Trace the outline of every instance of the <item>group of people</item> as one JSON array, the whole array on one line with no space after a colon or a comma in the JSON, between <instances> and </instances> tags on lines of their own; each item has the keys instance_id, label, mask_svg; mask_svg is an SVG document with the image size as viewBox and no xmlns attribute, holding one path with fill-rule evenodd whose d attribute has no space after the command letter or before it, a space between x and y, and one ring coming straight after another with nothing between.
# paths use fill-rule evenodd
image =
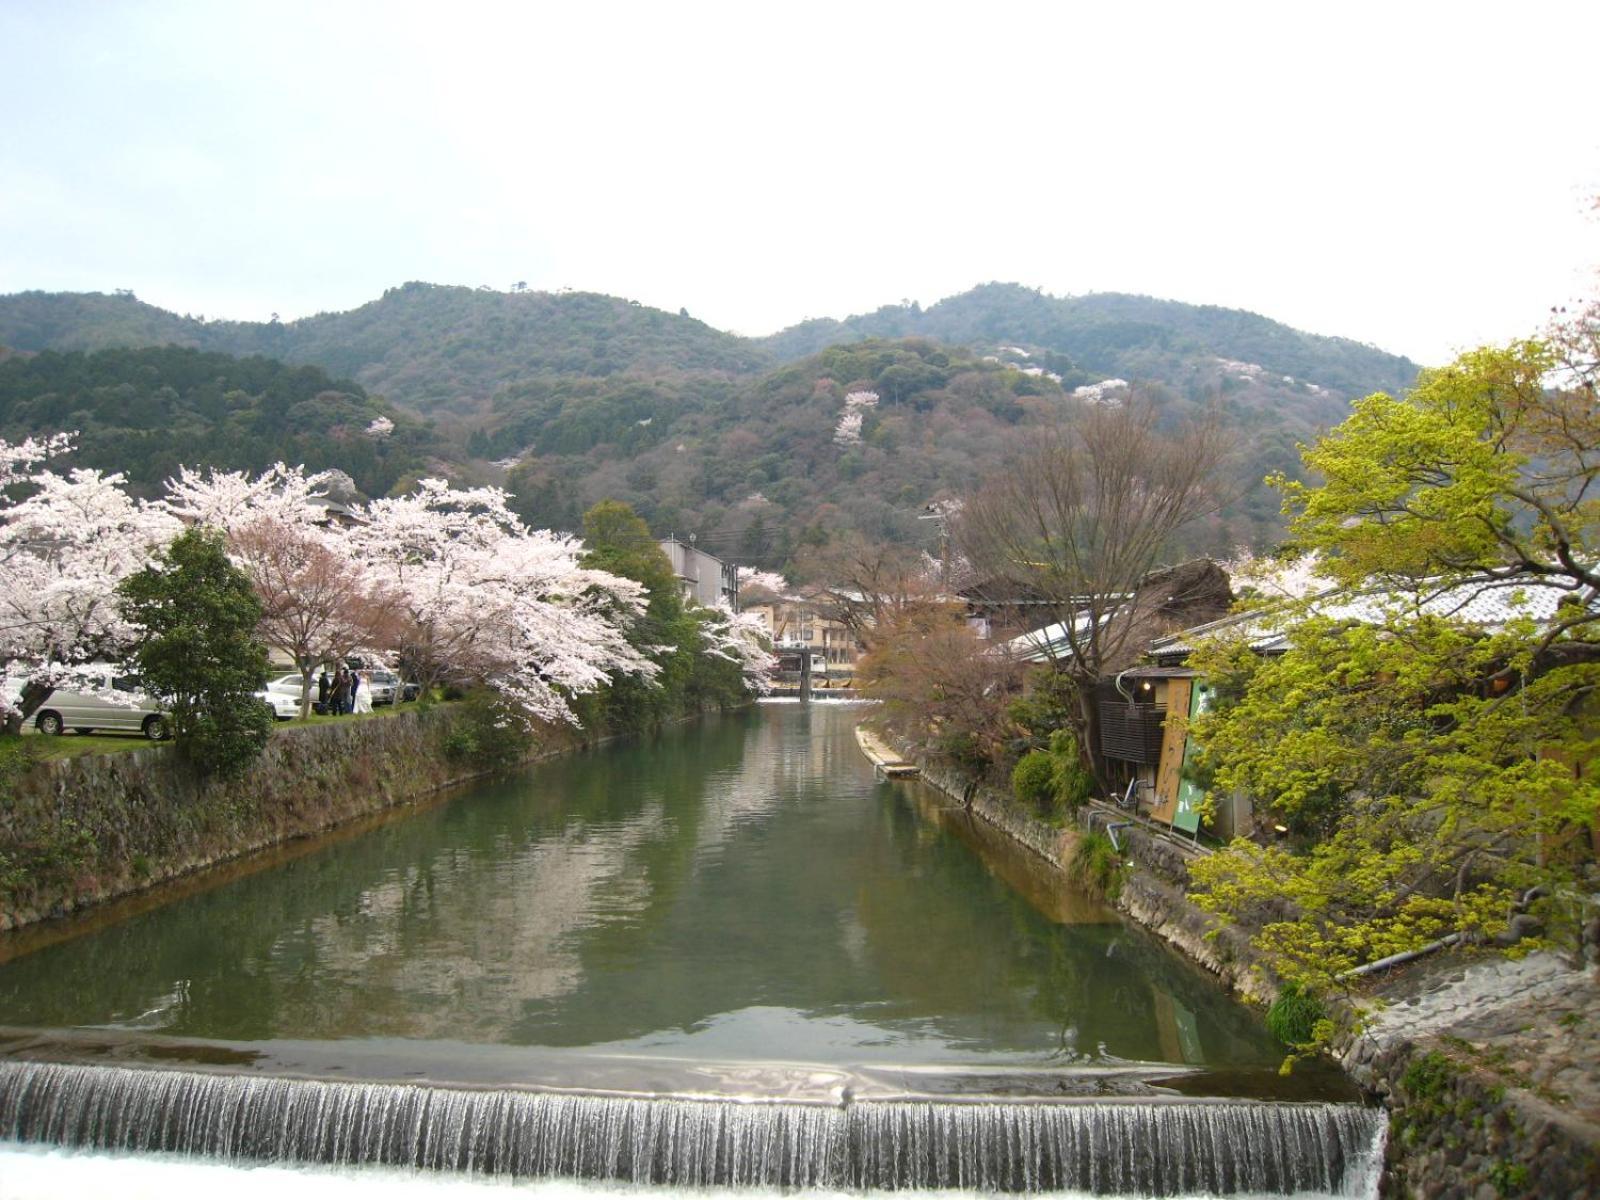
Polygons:
<instances>
[{"instance_id":1,"label":"group of people","mask_svg":"<svg viewBox=\"0 0 1600 1200\"><path fill-rule=\"evenodd\" d=\"M334 715L357 713L371 713L372 707L370 681L362 670L353 670L341 665L332 676L324 666L318 680L318 705L321 712Z\"/></svg>"}]
</instances>

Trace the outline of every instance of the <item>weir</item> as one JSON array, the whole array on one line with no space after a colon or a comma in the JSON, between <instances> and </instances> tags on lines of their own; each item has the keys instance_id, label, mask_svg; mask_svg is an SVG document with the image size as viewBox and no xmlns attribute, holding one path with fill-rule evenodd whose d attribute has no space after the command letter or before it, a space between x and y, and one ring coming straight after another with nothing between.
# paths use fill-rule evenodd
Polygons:
<instances>
[{"instance_id":1,"label":"weir","mask_svg":"<svg viewBox=\"0 0 1600 1200\"><path fill-rule=\"evenodd\" d=\"M233 1161L383 1165L512 1177L566 1177L661 1185L876 1189L929 1188L1016 1192L1068 1190L1102 1195L1277 1194L1370 1195L1384 1138L1380 1113L1349 1104L1147 1100L1134 1101L850 1100L832 1104L738 1098L607 1095L308 1080L167 1070L13 1061L0 1064L0 1139L121 1152L168 1152Z\"/></svg>"}]
</instances>

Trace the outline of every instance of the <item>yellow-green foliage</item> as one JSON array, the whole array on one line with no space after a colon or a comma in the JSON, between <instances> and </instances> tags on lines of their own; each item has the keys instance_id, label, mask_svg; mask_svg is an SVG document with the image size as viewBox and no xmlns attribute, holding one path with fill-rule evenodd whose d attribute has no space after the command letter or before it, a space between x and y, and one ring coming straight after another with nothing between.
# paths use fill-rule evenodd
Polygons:
<instances>
[{"instance_id":1,"label":"yellow-green foliage","mask_svg":"<svg viewBox=\"0 0 1600 1200\"><path fill-rule=\"evenodd\" d=\"M1341 623L1291 610L1280 619L1291 629L1291 650L1268 659L1235 642L1206 645L1191 661L1232 701L1199 719L1194 732L1219 795L1241 788L1291 831L1284 844L1264 847L1242 840L1192 866L1199 904L1222 915L1261 922L1256 941L1285 977L1326 987L1345 969L1457 932L1491 936L1503 929L1513 896L1535 883L1562 880L1581 856L1600 807L1593 773L1573 768L1596 759L1600 637L1593 603L1596 511L1588 441L1560 441L1563 424L1583 439L1596 421L1592 406L1544 390L1540 382L1553 359L1541 345L1528 343L1465 356L1403 400L1369 396L1349 420L1305 452L1307 465L1327 481L1316 487L1278 480L1299 546L1321 551L1329 575L1382 588L1394 599L1361 623ZM1442 586L1496 588L1495 577L1529 567L1542 578L1569 588L1575 601L1548 624L1521 618L1491 629L1418 607Z\"/></svg>"},{"instance_id":2,"label":"yellow-green foliage","mask_svg":"<svg viewBox=\"0 0 1600 1200\"><path fill-rule=\"evenodd\" d=\"M1043 750L1033 750L1024 755L1013 769L1011 778L1014 795L1023 804L1038 807L1047 807L1052 798L1055 766L1051 753Z\"/></svg>"}]
</instances>

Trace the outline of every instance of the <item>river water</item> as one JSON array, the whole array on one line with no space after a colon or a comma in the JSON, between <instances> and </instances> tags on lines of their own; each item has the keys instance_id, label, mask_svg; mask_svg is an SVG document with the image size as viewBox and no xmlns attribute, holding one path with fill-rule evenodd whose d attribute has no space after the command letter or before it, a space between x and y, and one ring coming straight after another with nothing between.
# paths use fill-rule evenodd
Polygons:
<instances>
[{"instance_id":1,"label":"river water","mask_svg":"<svg viewBox=\"0 0 1600 1200\"><path fill-rule=\"evenodd\" d=\"M1168 1076L1189 1094L1256 1095L1272 1091L1283 1052L1253 1015L1163 944L1066 888L1026 855L988 840L918 785L878 782L852 737L860 707L771 705L539 765L360 833L300 848L278 865L47 945L15 938L0 945L0 1020L13 1055L306 1077L658 1094L845 1102L851 1097L1043 1096L1083 1086L1090 1094L1126 1093ZM1301 1075L1294 1100L1348 1098L1328 1075ZM54 1161L13 1146L11 1170ZM83 1082L51 1082L63 1095Z\"/></svg>"}]
</instances>

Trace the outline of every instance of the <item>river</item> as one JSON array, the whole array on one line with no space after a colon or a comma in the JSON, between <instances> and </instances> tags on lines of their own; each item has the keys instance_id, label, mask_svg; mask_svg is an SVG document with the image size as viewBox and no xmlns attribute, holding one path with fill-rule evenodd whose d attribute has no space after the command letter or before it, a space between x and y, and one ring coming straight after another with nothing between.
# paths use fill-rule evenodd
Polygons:
<instances>
[{"instance_id":1,"label":"river","mask_svg":"<svg viewBox=\"0 0 1600 1200\"><path fill-rule=\"evenodd\" d=\"M51 943L0 941L0 1015L11 1057L97 1064L63 1069L181 1067L215 1092L215 1075L388 1082L637 1096L720 1097L822 1104L903 1099L1274 1093L1282 1052L1258 1019L1160 942L1072 891L1008 845L995 845L916 784L878 782L852 738L858 707L769 705L541 764L370 829L300 848L277 865ZM1308 1101L1349 1099L1335 1078L1312 1071L1280 1097ZM56 1162L34 1147L10 1147L12 1176ZM830 1183L833 1176L785 1177L783 1183ZM51 1079L63 1096L84 1084Z\"/></svg>"}]
</instances>

